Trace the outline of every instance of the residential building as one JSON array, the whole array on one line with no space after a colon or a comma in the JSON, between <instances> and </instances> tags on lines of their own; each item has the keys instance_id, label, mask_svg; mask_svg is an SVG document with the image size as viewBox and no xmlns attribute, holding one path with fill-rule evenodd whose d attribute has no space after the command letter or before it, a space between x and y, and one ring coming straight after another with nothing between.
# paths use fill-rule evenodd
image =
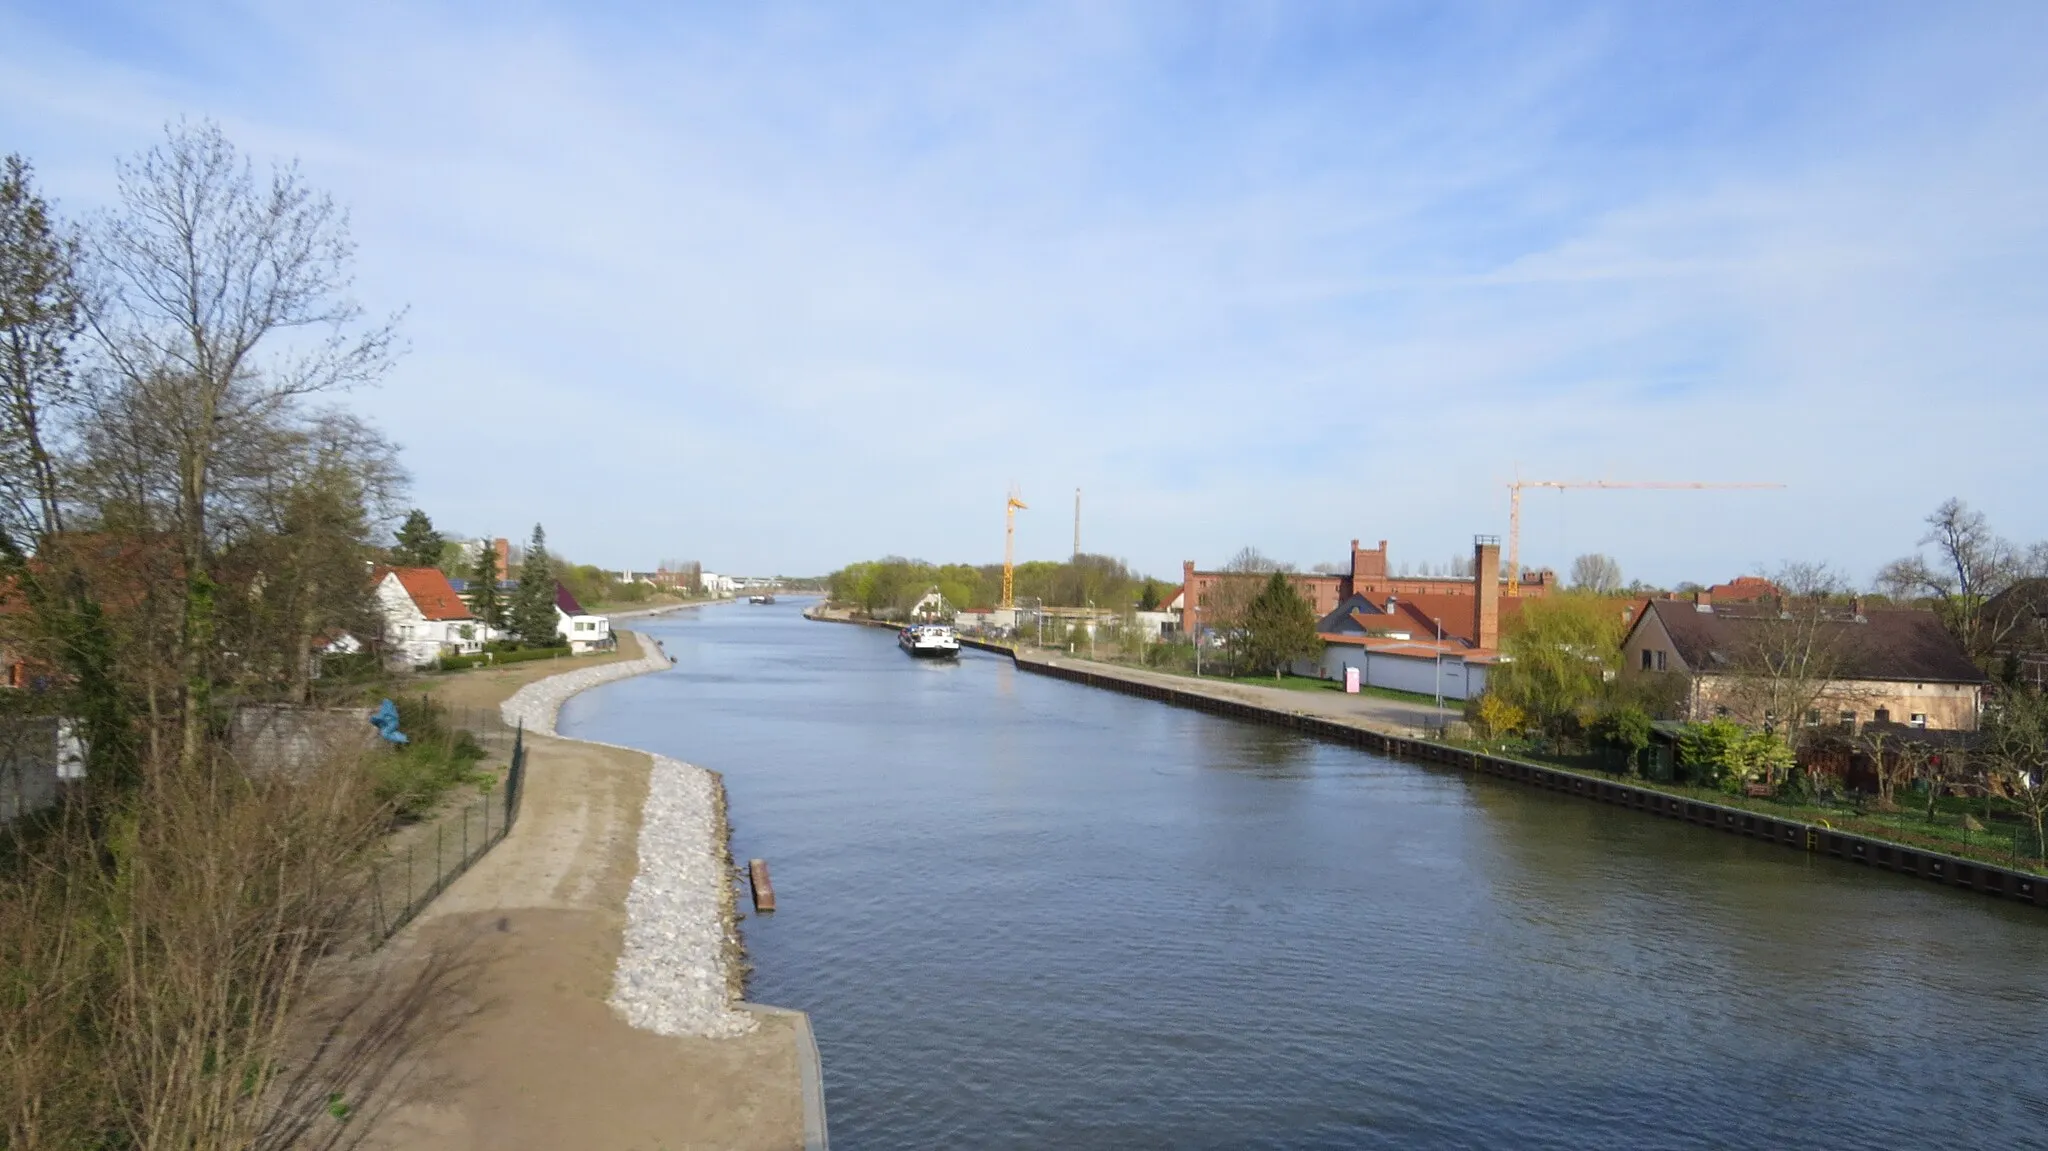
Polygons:
<instances>
[{"instance_id":1,"label":"residential building","mask_svg":"<svg viewBox=\"0 0 2048 1151\"><path fill-rule=\"evenodd\" d=\"M555 594L558 634L568 641L573 653L578 654L611 649L615 644L608 617L587 613L566 587L557 582Z\"/></svg>"},{"instance_id":2,"label":"residential building","mask_svg":"<svg viewBox=\"0 0 2048 1151\"><path fill-rule=\"evenodd\" d=\"M1623 675L1674 675L1687 677L1681 717L1698 722L1721 714L1758 726L1784 724L1854 730L1868 724L1898 724L1926 730L1976 730L1988 680L1933 613L1922 611L1788 603L1778 598L1731 605L1701 598L1649 600L1623 639ZM1792 673L1772 673L1774 667L1808 668L1804 689L1766 690L1773 683L1789 683ZM1798 699L1802 715L1770 715L1768 700Z\"/></svg>"},{"instance_id":3,"label":"residential building","mask_svg":"<svg viewBox=\"0 0 2048 1151\"><path fill-rule=\"evenodd\" d=\"M389 661L416 667L429 666L444 654L473 654L481 650L485 640L484 627L473 615L446 575L434 567L379 567L373 569L374 592L384 623L385 648Z\"/></svg>"},{"instance_id":4,"label":"residential building","mask_svg":"<svg viewBox=\"0 0 2048 1151\"><path fill-rule=\"evenodd\" d=\"M2019 580L1987 601L1982 612L1989 643L2001 676L2039 688L2048 685L2048 578L2028 578Z\"/></svg>"}]
</instances>

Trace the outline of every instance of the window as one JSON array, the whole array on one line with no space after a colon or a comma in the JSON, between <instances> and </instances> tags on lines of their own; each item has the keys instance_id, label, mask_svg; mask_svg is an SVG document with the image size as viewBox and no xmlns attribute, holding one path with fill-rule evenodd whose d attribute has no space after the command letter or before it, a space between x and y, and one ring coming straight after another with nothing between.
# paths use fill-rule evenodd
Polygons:
<instances>
[{"instance_id":1,"label":"window","mask_svg":"<svg viewBox=\"0 0 2048 1151\"><path fill-rule=\"evenodd\" d=\"M1657 671L1663 671L1667 669L1667 653L1661 649L1655 651L1655 662Z\"/></svg>"},{"instance_id":2,"label":"window","mask_svg":"<svg viewBox=\"0 0 2048 1151\"><path fill-rule=\"evenodd\" d=\"M1923 729L1927 727L1927 717L1925 713L1912 713L1909 720L1910 726Z\"/></svg>"},{"instance_id":3,"label":"window","mask_svg":"<svg viewBox=\"0 0 2048 1151\"><path fill-rule=\"evenodd\" d=\"M1874 711L1873 722L1883 724L1891 722L1890 711L1884 707L1879 707Z\"/></svg>"},{"instance_id":4,"label":"window","mask_svg":"<svg viewBox=\"0 0 2048 1151\"><path fill-rule=\"evenodd\" d=\"M1715 715L1718 717L1727 717L1730 713L1729 708L1723 704L1715 708Z\"/></svg>"},{"instance_id":5,"label":"window","mask_svg":"<svg viewBox=\"0 0 2048 1151\"><path fill-rule=\"evenodd\" d=\"M1854 727L1857 717L1857 713L1853 710L1844 710L1840 712L1840 723L1846 727Z\"/></svg>"},{"instance_id":6,"label":"window","mask_svg":"<svg viewBox=\"0 0 2048 1151\"><path fill-rule=\"evenodd\" d=\"M1821 713L1818 708L1807 710L1805 721L1805 726L1810 727L1818 727L1821 722Z\"/></svg>"},{"instance_id":7,"label":"window","mask_svg":"<svg viewBox=\"0 0 2048 1151\"><path fill-rule=\"evenodd\" d=\"M1651 650L1646 648L1641 651L1641 664L1642 670L1653 670L1653 654Z\"/></svg>"}]
</instances>

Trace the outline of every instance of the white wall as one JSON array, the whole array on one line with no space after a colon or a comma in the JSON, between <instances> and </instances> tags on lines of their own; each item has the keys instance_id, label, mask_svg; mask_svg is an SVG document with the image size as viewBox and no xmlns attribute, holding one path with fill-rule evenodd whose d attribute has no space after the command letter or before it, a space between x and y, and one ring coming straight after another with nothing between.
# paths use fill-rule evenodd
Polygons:
<instances>
[{"instance_id":1,"label":"white wall","mask_svg":"<svg viewBox=\"0 0 2048 1151\"><path fill-rule=\"evenodd\" d=\"M1447 656L1441 662L1441 680L1437 659L1369 652L1354 645L1329 644L1319 662L1297 669L1303 673L1341 681L1348 667L1360 668L1360 685L1388 688L1433 696L1440 686L1445 699L1462 700L1484 693L1489 666Z\"/></svg>"},{"instance_id":2,"label":"white wall","mask_svg":"<svg viewBox=\"0 0 2048 1151\"><path fill-rule=\"evenodd\" d=\"M579 654L602 649L610 643L611 635L608 617L596 615L568 615L557 605L557 632L569 642L572 652Z\"/></svg>"}]
</instances>

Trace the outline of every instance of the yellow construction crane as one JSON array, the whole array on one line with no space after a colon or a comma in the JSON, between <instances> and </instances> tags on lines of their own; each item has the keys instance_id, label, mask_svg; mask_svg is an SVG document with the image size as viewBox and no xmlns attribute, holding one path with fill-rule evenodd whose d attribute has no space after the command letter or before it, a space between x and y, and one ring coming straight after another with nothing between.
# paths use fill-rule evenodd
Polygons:
<instances>
[{"instance_id":1,"label":"yellow construction crane","mask_svg":"<svg viewBox=\"0 0 2048 1151\"><path fill-rule=\"evenodd\" d=\"M1021 499L1021 493L1016 484L1012 482L1006 504L1006 533L1000 607L1006 610L1013 609L1014 535L1014 511L1029 507Z\"/></svg>"},{"instance_id":2,"label":"yellow construction crane","mask_svg":"<svg viewBox=\"0 0 2048 1151\"><path fill-rule=\"evenodd\" d=\"M1521 568L1519 557L1519 523L1522 489L1527 488L1548 488L1561 491L1571 489L1778 489L1786 486L1779 483L1732 483L1633 481L1541 481L1517 479L1508 483L1511 494L1509 546L1509 567L1507 595L1519 596Z\"/></svg>"}]
</instances>

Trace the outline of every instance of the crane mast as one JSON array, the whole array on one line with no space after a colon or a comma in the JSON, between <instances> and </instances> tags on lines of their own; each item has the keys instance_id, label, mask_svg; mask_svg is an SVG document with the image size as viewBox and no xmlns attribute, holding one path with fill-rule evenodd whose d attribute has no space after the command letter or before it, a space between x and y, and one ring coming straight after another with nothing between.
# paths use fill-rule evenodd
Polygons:
<instances>
[{"instance_id":1,"label":"crane mast","mask_svg":"<svg viewBox=\"0 0 2048 1151\"><path fill-rule=\"evenodd\" d=\"M1014 562L1014 511L1029 507L1021 499L1020 489L1012 482L1006 502L1006 530L1004 560L1003 564L1000 608L1007 610L1014 609L1013 584Z\"/></svg>"},{"instance_id":2,"label":"crane mast","mask_svg":"<svg viewBox=\"0 0 2048 1151\"><path fill-rule=\"evenodd\" d=\"M1562 491L1570 489L1654 489L1677 490L1730 489L1780 489L1786 486L1780 483L1736 483L1645 481L1558 481L1517 479L1508 483L1511 495L1507 596L1519 596L1521 568L1519 556L1519 525L1522 491L1526 488L1547 488Z\"/></svg>"}]
</instances>

